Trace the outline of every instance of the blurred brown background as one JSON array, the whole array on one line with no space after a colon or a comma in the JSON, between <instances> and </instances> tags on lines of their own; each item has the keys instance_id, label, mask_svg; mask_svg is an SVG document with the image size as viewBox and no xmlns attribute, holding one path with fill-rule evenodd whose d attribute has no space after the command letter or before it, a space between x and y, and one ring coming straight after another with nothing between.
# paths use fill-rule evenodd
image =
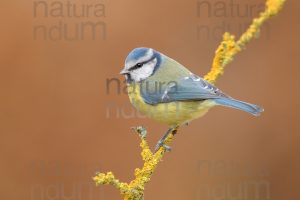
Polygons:
<instances>
[{"instance_id":1,"label":"blurred brown background","mask_svg":"<svg viewBox=\"0 0 300 200\"><path fill-rule=\"evenodd\" d=\"M72 9L67 7L68 1L43 1L35 7L39 1L19 1L1 1L0 62L0 198L8 200L79 200L102 199L109 200L120 199L119 191L110 186L95 187L91 178L96 171L112 171L123 181L132 181L134 169L142 165L138 136L132 133L130 126L145 125L149 130L148 140L153 147L167 127L145 118L135 112L123 90L124 84L119 72L129 51L138 46L152 47L176 59L197 74L203 75L209 70L215 50L219 43L223 32L227 29L238 36L262 8L264 0L180 1L145 1L137 0L69 1L77 11L77 16L72 15ZM236 98L263 106L265 110L261 117L256 118L243 112L219 107L213 109L204 117L182 128L172 144L173 151L165 156L146 188L145 199L189 199L202 200L229 199L248 200L257 199L292 200L299 199L300 166L299 89L299 39L300 29L298 23L300 1L288 0L282 12L265 25L259 39L251 42L236 58L216 84L224 91ZM82 24L99 23L93 40L92 29L87 28L82 35ZM107 79L118 78L122 90L118 95L117 82L107 85ZM79 17L82 7L86 8L91 5L85 16Z\"/></svg>"}]
</instances>

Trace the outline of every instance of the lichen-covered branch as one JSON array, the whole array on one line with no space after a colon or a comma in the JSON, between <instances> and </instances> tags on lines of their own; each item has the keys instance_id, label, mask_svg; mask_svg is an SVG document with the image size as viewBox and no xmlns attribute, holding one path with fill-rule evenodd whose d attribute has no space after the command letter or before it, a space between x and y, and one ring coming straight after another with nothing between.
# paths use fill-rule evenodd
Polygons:
<instances>
[{"instance_id":1,"label":"lichen-covered branch","mask_svg":"<svg viewBox=\"0 0 300 200\"><path fill-rule=\"evenodd\" d=\"M215 52L215 56L213 60L211 71L203 78L212 83L215 83L218 77L223 74L225 66L231 62L236 54L240 52L250 40L259 36L260 30L261 27L266 20L275 15L280 11L284 4L286 0L266 0L266 8L258 17L254 19L249 27L240 37L236 42L235 36L227 32L223 36L223 40Z\"/></svg>"},{"instance_id":2,"label":"lichen-covered branch","mask_svg":"<svg viewBox=\"0 0 300 200\"><path fill-rule=\"evenodd\" d=\"M93 179L97 185L104 184L114 185L124 197L125 200L143 200L145 185L149 182L151 177L157 166L162 159L167 150L163 145L158 151L153 154L146 140L147 131L142 127L133 128L139 135L141 139L140 145L142 149L141 155L144 162L143 168L135 168L135 179L129 183L124 183L115 178L114 174L112 172L104 173L98 173ZM225 66L229 64L233 60L234 56L242 50L248 42L259 35L260 29L264 22L271 17L277 14L281 9L285 1L286 0L266 0L266 9L257 18L253 19L252 23L246 31L240 37L236 42L235 36L227 32L223 36L223 40L217 49L213 61L211 71L203 78L212 83L215 83L218 77L223 74ZM174 134L170 134L168 138L166 139L165 144L171 143Z\"/></svg>"},{"instance_id":3,"label":"lichen-covered branch","mask_svg":"<svg viewBox=\"0 0 300 200\"><path fill-rule=\"evenodd\" d=\"M135 179L128 184L126 183L122 183L117 179L114 176L112 172L105 173L99 173L93 178L96 184L96 185L103 184L109 184L114 186L119 189L125 200L142 200L146 183L150 181L151 176L156 168L158 164L162 159L166 151L165 147L161 147L156 153L152 153L151 149L150 149L146 139L147 132L145 128L141 127L137 127L133 129L140 135L141 141L140 145L142 149L141 155L144 162L142 169L136 168L135 171ZM165 144L167 144L173 139L173 134L169 134L171 135L166 139Z\"/></svg>"}]
</instances>

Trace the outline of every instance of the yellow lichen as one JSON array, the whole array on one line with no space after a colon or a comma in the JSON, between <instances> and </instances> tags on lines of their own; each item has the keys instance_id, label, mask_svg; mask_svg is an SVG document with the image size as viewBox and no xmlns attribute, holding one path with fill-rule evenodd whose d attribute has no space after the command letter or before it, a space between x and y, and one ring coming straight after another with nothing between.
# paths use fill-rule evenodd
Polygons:
<instances>
[{"instance_id":1,"label":"yellow lichen","mask_svg":"<svg viewBox=\"0 0 300 200\"><path fill-rule=\"evenodd\" d=\"M215 55L210 72L203 78L212 83L215 83L218 77L224 73L224 67L232 61L235 55L241 51L249 41L258 36L262 25L266 20L275 15L280 11L285 1L286 0L266 0L266 9L261 13L258 18L253 19L252 23L246 31L247 32L243 33L237 41L235 40L235 36L227 32L223 36L223 40L217 49ZM161 147L157 152L153 153L152 152L146 140L146 130L142 127L138 127L134 130L139 133L141 140L140 145L142 149L141 155L143 159L144 163L143 168L136 168L134 173L135 179L129 183L124 183L115 178L112 172L104 173L98 173L93 179L97 185L103 184L107 184L112 185L119 189L125 200L142 200L143 198L145 186L149 181L158 164L162 159L166 151L165 147ZM170 134L168 138L166 139L165 144L167 144L171 142L173 138L173 134Z\"/></svg>"},{"instance_id":2,"label":"yellow lichen","mask_svg":"<svg viewBox=\"0 0 300 200\"><path fill-rule=\"evenodd\" d=\"M210 71L204 78L205 79L212 83L215 83L218 77L223 74L225 66L231 62L236 54L242 50L248 42L259 35L261 26L266 20L275 15L280 11L285 1L286 0L266 0L266 8L258 17L254 19L249 27L240 37L236 42L235 36L227 32L223 36L223 40L215 52L215 56L213 60L212 67Z\"/></svg>"}]
</instances>

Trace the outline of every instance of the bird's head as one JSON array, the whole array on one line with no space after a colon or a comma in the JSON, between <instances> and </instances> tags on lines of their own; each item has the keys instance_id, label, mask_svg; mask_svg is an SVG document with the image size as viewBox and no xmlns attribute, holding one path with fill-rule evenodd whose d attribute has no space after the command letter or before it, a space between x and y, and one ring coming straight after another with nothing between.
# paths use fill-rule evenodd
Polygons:
<instances>
[{"instance_id":1,"label":"bird's head","mask_svg":"<svg viewBox=\"0 0 300 200\"><path fill-rule=\"evenodd\" d=\"M155 72L160 66L162 58L162 55L158 52L150 48L140 47L142 48L136 48L129 53L125 61L125 66L120 73L126 77L127 82L139 82L144 80L153 75Z\"/></svg>"}]
</instances>

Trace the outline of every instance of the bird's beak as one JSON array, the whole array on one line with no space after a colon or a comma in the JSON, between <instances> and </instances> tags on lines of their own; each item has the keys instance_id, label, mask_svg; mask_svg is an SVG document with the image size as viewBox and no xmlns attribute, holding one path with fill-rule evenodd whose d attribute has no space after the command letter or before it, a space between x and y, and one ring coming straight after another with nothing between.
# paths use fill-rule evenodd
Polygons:
<instances>
[{"instance_id":1,"label":"bird's beak","mask_svg":"<svg viewBox=\"0 0 300 200\"><path fill-rule=\"evenodd\" d=\"M129 72L125 69L122 69L120 72L121 75L127 74Z\"/></svg>"}]
</instances>

